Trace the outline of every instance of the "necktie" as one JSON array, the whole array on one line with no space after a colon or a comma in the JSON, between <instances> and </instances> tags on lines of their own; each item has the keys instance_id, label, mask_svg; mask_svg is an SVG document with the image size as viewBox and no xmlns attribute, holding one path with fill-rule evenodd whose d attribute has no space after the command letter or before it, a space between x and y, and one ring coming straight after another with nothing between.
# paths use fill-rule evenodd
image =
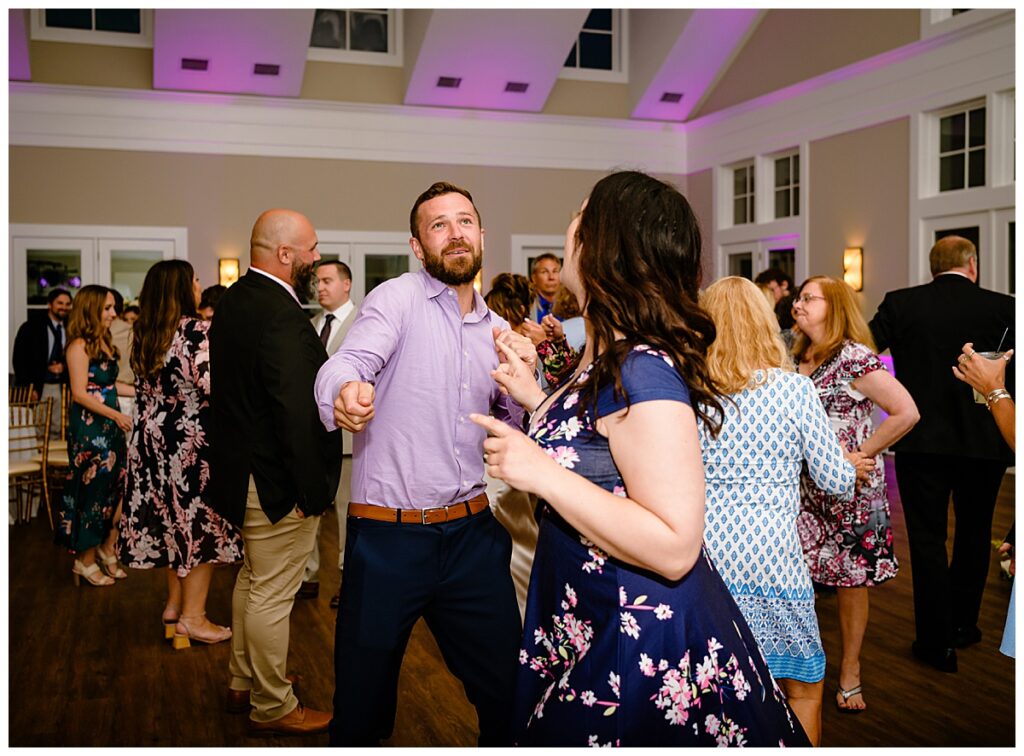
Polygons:
<instances>
[{"instance_id":1,"label":"necktie","mask_svg":"<svg viewBox=\"0 0 1024 756\"><path fill-rule=\"evenodd\" d=\"M55 326L51 323L50 328L54 337L54 341L49 358L49 363L62 362L63 352L62 328L60 323Z\"/></svg>"},{"instance_id":2,"label":"necktie","mask_svg":"<svg viewBox=\"0 0 1024 756\"><path fill-rule=\"evenodd\" d=\"M320 333L320 339L324 347L326 348L330 337L332 322L336 319L333 314L328 313L325 318L324 324Z\"/></svg>"}]
</instances>

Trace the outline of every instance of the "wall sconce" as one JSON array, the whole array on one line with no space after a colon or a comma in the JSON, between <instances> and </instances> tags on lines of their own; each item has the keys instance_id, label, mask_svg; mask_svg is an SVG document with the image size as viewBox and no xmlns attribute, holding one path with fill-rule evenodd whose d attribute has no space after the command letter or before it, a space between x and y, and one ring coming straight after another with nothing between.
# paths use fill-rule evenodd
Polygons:
<instances>
[{"instance_id":1,"label":"wall sconce","mask_svg":"<svg viewBox=\"0 0 1024 756\"><path fill-rule=\"evenodd\" d=\"M239 280L239 258L219 258L219 284L228 287Z\"/></svg>"},{"instance_id":2,"label":"wall sconce","mask_svg":"<svg viewBox=\"0 0 1024 756\"><path fill-rule=\"evenodd\" d=\"M862 291L863 287L863 249L859 247L850 247L845 249L843 257L843 280L855 291Z\"/></svg>"},{"instance_id":3,"label":"wall sconce","mask_svg":"<svg viewBox=\"0 0 1024 756\"><path fill-rule=\"evenodd\" d=\"M482 294L482 285L483 281L482 276L482 269L477 272L473 282L473 287L476 291L478 293Z\"/></svg>"}]
</instances>

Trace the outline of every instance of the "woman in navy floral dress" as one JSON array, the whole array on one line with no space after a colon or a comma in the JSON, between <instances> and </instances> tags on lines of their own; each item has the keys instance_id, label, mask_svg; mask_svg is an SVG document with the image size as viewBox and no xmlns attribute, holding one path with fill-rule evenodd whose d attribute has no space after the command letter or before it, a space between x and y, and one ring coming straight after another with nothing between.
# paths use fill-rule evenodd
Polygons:
<instances>
[{"instance_id":1,"label":"woman in navy floral dress","mask_svg":"<svg viewBox=\"0 0 1024 756\"><path fill-rule=\"evenodd\" d=\"M534 415L529 437L487 417L471 416L492 435L484 444L488 473L542 499L542 518L527 604L513 731L518 745L808 745L808 740L771 675L754 638L702 546L704 486L696 419L719 405L707 378L704 355L715 331L712 322L695 303L700 269L700 235L689 204L674 188L643 174L623 171L601 180L568 230L562 280L579 298L589 327L579 370L562 386L547 397L514 353L502 348L506 361L494 374L495 380Z\"/></svg>"},{"instance_id":2,"label":"woman in navy floral dress","mask_svg":"<svg viewBox=\"0 0 1024 756\"><path fill-rule=\"evenodd\" d=\"M118 353L111 340L109 326L116 317L114 297L106 287L90 285L79 290L69 319L66 355L72 399L69 415L68 445L69 467L55 533L55 541L77 555L72 568L76 585L83 577L92 586L108 586L127 574L118 567L113 548L117 535L113 525L123 489L125 466L125 432L131 428L131 419L118 409L117 397Z\"/></svg>"},{"instance_id":3,"label":"woman in navy floral dress","mask_svg":"<svg viewBox=\"0 0 1024 756\"><path fill-rule=\"evenodd\" d=\"M206 599L214 564L240 561L242 548L239 532L203 502L209 478L208 441L210 381L208 331L210 323L198 319L199 283L189 262L178 260L157 262L148 272L140 294L141 314L134 327L131 361L136 377L137 422L129 446L127 484L119 550L123 562L132 569L167 568L168 595L163 616L166 638L173 638L175 648L188 647L190 639L210 644L230 639L232 629L211 623L205 616Z\"/></svg>"},{"instance_id":4,"label":"woman in navy floral dress","mask_svg":"<svg viewBox=\"0 0 1024 756\"><path fill-rule=\"evenodd\" d=\"M797 522L804 553L814 582L836 587L842 651L836 703L842 711L860 711L866 708L861 687L860 652L867 624L869 600L867 590L896 576L897 568L881 452L909 431L918 419L917 408L906 389L888 373L874 351L872 337L850 287L841 280L816 275L802 285L792 308L799 331L793 349L800 374L810 376L844 450L875 458L876 466L852 499L845 500L821 490L805 476L801 483L801 513ZM870 416L877 403L889 416L875 429Z\"/></svg>"}]
</instances>

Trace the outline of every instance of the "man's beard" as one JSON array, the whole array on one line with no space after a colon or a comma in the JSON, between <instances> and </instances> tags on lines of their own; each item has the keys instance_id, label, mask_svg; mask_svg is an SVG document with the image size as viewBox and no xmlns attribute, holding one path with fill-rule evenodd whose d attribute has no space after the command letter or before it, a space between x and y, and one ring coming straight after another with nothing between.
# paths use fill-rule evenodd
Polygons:
<instances>
[{"instance_id":1,"label":"man's beard","mask_svg":"<svg viewBox=\"0 0 1024 756\"><path fill-rule=\"evenodd\" d=\"M317 278L312 264L306 265L302 265L298 260L294 260L292 266L292 285L297 297L303 304L307 303L316 297L316 288Z\"/></svg>"},{"instance_id":2,"label":"man's beard","mask_svg":"<svg viewBox=\"0 0 1024 756\"><path fill-rule=\"evenodd\" d=\"M482 252L465 243L453 243L446 246L440 253L435 255L424 249L423 265L429 274L446 285L456 286L472 282L482 267ZM468 259L462 258L446 259L444 255L454 249L468 248L470 255Z\"/></svg>"}]
</instances>

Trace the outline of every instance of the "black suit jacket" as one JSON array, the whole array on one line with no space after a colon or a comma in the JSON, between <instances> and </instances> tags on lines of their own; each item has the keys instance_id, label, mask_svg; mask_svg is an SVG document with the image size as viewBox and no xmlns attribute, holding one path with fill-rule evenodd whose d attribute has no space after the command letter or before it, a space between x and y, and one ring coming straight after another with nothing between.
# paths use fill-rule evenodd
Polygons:
<instances>
[{"instance_id":1,"label":"black suit jacket","mask_svg":"<svg viewBox=\"0 0 1024 756\"><path fill-rule=\"evenodd\" d=\"M12 365L15 376L15 385L21 386L32 385L36 393L41 393L43 384L47 376L50 352L48 345L49 318L46 314L43 318L31 318L20 326L15 339L12 357ZM67 382L67 372L66 367L61 376L61 383ZM66 323L62 327L66 330Z\"/></svg>"},{"instance_id":2,"label":"black suit jacket","mask_svg":"<svg viewBox=\"0 0 1024 756\"><path fill-rule=\"evenodd\" d=\"M340 478L341 436L339 431L328 432L320 422L313 392L316 373L328 357L305 312L281 285L251 270L227 290L219 302L210 328L210 358L212 425L210 499L213 508L239 527L244 523L249 475L253 475L262 508L272 523L287 515L297 505L305 515L320 515L333 501Z\"/></svg>"},{"instance_id":3,"label":"black suit jacket","mask_svg":"<svg viewBox=\"0 0 1024 756\"><path fill-rule=\"evenodd\" d=\"M920 413L919 423L893 447L895 451L951 455L974 458L1012 461L1013 456L984 405L974 401L971 387L955 378L951 370L965 342L973 342L976 351L995 351L1005 328L1010 327L1001 349L1013 348L1014 342L1014 300L1010 296L982 289L965 277L955 274L943 274L927 284L891 292L886 295L870 325L878 350L890 349L893 359L896 376L913 397ZM1012 362L1007 374L1007 386L1013 391Z\"/></svg>"}]
</instances>

